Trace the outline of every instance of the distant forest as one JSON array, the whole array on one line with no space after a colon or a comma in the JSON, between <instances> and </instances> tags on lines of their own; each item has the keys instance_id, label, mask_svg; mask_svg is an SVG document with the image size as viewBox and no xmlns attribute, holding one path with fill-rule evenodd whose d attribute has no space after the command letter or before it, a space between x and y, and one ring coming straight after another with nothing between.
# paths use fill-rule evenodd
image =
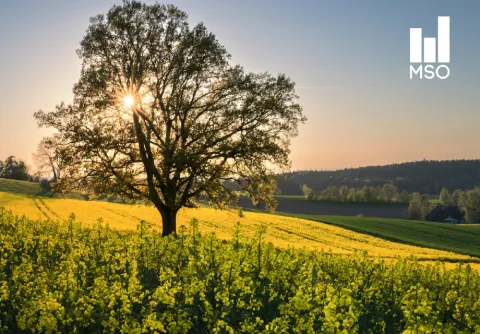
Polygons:
<instances>
[{"instance_id":1,"label":"distant forest","mask_svg":"<svg viewBox=\"0 0 480 334\"><path fill-rule=\"evenodd\" d=\"M350 188L360 188L364 186L380 187L388 183L395 185L399 191L405 191L409 193L418 192L425 194L438 195L443 188L447 188L451 193L456 189L468 190L480 186L480 160L471 160L419 161L380 166L373 166L330 171L299 171L278 175L278 192L284 195L304 195L301 187L305 184L316 192L320 192L331 186L339 187L344 185Z\"/></svg>"}]
</instances>

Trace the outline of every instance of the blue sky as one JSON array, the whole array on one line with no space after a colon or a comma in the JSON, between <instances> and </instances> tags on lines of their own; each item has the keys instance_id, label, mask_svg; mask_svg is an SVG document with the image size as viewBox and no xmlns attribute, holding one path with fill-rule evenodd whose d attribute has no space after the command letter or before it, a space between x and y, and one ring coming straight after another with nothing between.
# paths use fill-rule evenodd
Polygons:
<instances>
[{"instance_id":1,"label":"blue sky","mask_svg":"<svg viewBox=\"0 0 480 334\"><path fill-rule=\"evenodd\" d=\"M171 1L174 4L188 13L191 23L204 22L231 54L233 61L254 72L287 73L297 84L297 92L308 120L300 129L300 135L292 142L293 169L329 169L427 159L480 158L480 93L480 69L476 66L480 55L480 0L463 1L339 1ZM30 162L37 143L48 131L38 130L32 114L39 109L52 110L57 103L72 100L71 90L80 73L80 61L75 53L88 25L90 16L107 12L112 5L122 1L68 1L53 0L49 1L0 1L0 159L13 154ZM451 16L451 74L447 80L409 80L409 27L423 28L424 36L437 37L437 16Z\"/></svg>"}]
</instances>

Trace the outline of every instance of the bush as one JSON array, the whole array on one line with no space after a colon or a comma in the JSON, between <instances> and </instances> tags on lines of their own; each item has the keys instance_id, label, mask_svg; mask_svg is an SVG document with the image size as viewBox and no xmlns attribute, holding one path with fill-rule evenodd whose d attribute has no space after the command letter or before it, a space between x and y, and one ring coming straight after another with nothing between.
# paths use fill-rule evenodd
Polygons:
<instances>
[{"instance_id":1,"label":"bush","mask_svg":"<svg viewBox=\"0 0 480 334\"><path fill-rule=\"evenodd\" d=\"M51 183L50 180L46 179L47 178L43 178L41 179L40 179L39 183L41 188L46 191L50 191L51 187Z\"/></svg>"}]
</instances>

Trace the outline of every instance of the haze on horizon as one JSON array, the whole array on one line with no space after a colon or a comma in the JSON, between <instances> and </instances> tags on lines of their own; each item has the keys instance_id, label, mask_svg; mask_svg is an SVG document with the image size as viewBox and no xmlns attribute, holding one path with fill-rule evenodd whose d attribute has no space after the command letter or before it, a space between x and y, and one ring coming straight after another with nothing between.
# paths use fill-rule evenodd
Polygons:
<instances>
[{"instance_id":1,"label":"haze on horizon","mask_svg":"<svg viewBox=\"0 0 480 334\"><path fill-rule=\"evenodd\" d=\"M297 1L240 1L234 2L173 0L168 1L188 13L192 25L202 21L232 55L232 61L254 72L285 73L297 83L297 93L308 120L299 130L299 136L292 142L292 170L327 169L386 164L425 159L480 159L480 109L480 71L476 64L480 54L480 22L477 18L480 2L472 0L459 4L454 1L425 1L419 4L414 1L391 2L367 1ZM32 164L31 153L35 151L37 143L50 131L38 128L32 114L40 109L49 111L62 101L71 102L73 85L79 78L81 64L75 52L92 16L106 12L121 0L85 1L26 1L20 2L0 2L0 77L0 160L12 154ZM409 80L409 27L423 28L424 36L436 38L437 16L451 16L451 76L446 80Z\"/></svg>"}]
</instances>

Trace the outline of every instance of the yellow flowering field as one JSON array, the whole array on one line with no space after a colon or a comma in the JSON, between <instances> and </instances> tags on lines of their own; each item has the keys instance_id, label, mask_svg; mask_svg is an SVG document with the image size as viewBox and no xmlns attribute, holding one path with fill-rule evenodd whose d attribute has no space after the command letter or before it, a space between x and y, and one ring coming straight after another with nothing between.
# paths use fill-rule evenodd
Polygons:
<instances>
[{"instance_id":1,"label":"yellow flowering field","mask_svg":"<svg viewBox=\"0 0 480 334\"><path fill-rule=\"evenodd\" d=\"M356 251L366 251L371 256L386 259L390 259L400 256L414 256L420 261L431 263L438 260L445 262L448 267L453 267L456 262L471 262L473 267L480 268L479 260L469 256L446 251L420 247L397 243L323 223L291 217L251 212L244 212L241 218L237 211L218 210L211 208L200 208L192 209L188 208L180 211L178 215L178 228L182 225L189 226L189 222L194 218L199 221L199 228L201 233L215 233L217 237L224 239L231 239L237 223L240 223L240 232L242 237L246 239L252 238L263 225L266 229L265 234L265 241L272 242L274 246L311 249L342 254L350 254ZM141 219L160 229L161 218L155 208L142 205L121 204L97 201L84 201L69 199L53 199L42 197L31 197L0 192L0 204L17 215L24 215L31 219L67 220L70 214L74 213L77 220L87 226L96 223L100 218L112 228L119 229L135 229Z\"/></svg>"}]
</instances>

